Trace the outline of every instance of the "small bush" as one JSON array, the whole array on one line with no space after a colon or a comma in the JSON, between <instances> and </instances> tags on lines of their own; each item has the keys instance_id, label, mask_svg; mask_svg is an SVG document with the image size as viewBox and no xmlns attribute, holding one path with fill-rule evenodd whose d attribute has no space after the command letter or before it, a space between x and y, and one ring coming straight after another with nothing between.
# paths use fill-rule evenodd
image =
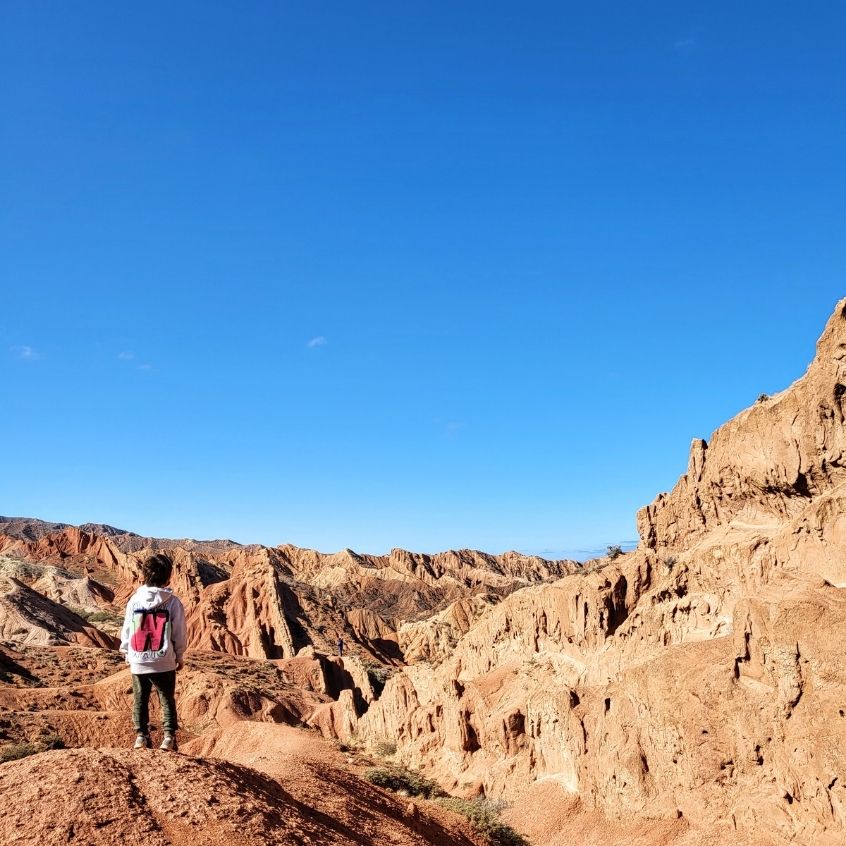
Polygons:
<instances>
[{"instance_id":1,"label":"small bush","mask_svg":"<svg viewBox=\"0 0 846 846\"><path fill-rule=\"evenodd\" d=\"M397 750L397 745L395 741L389 740L380 740L375 743L373 747L375 753L381 757L388 757L394 755Z\"/></svg>"},{"instance_id":2,"label":"small bush","mask_svg":"<svg viewBox=\"0 0 846 846\"><path fill-rule=\"evenodd\" d=\"M29 742L12 744L7 744L0 747L0 763L21 759L47 750L64 749L66 745L59 735L53 732L48 732L38 738L37 742L33 743Z\"/></svg>"},{"instance_id":3,"label":"small bush","mask_svg":"<svg viewBox=\"0 0 846 846\"><path fill-rule=\"evenodd\" d=\"M366 668L368 679L373 690L375 696L377 700L383 691L387 681L395 671L392 667L376 664L369 664Z\"/></svg>"},{"instance_id":4,"label":"small bush","mask_svg":"<svg viewBox=\"0 0 846 846\"><path fill-rule=\"evenodd\" d=\"M104 610L89 610L83 607L69 604L66 607L78 616L91 623L109 623L116 624L121 623L123 619L122 615L112 611Z\"/></svg>"},{"instance_id":5,"label":"small bush","mask_svg":"<svg viewBox=\"0 0 846 846\"><path fill-rule=\"evenodd\" d=\"M8 744L0 747L0 763L18 760L29 756L35 754L40 751L35 745L28 743L22 743L18 744Z\"/></svg>"},{"instance_id":6,"label":"small bush","mask_svg":"<svg viewBox=\"0 0 846 846\"><path fill-rule=\"evenodd\" d=\"M121 616L115 613L106 611L98 611L87 614L87 619L89 622L96 623L108 622L113 623L118 623L122 621Z\"/></svg>"},{"instance_id":7,"label":"small bush","mask_svg":"<svg viewBox=\"0 0 846 846\"><path fill-rule=\"evenodd\" d=\"M65 749L65 744L61 737L54 733L52 733L39 738L39 744L43 750Z\"/></svg>"},{"instance_id":8,"label":"small bush","mask_svg":"<svg viewBox=\"0 0 846 846\"><path fill-rule=\"evenodd\" d=\"M500 821L498 815L504 806L500 803L495 803L483 798L469 800L451 797L438 799L438 802L447 808L466 817L491 846L530 846L528 841L513 829Z\"/></svg>"},{"instance_id":9,"label":"small bush","mask_svg":"<svg viewBox=\"0 0 846 846\"><path fill-rule=\"evenodd\" d=\"M415 773L399 768L390 769L372 769L365 772L364 777L369 783L397 792L404 792L411 796L419 796L430 799L447 795L436 783Z\"/></svg>"},{"instance_id":10,"label":"small bush","mask_svg":"<svg viewBox=\"0 0 846 846\"><path fill-rule=\"evenodd\" d=\"M622 546L618 545L609 545L607 548L607 555L612 561L614 560L623 554Z\"/></svg>"},{"instance_id":11,"label":"small bush","mask_svg":"<svg viewBox=\"0 0 846 846\"><path fill-rule=\"evenodd\" d=\"M766 402L769 398L769 394L763 393L759 395L757 402L760 403Z\"/></svg>"},{"instance_id":12,"label":"small bush","mask_svg":"<svg viewBox=\"0 0 846 846\"><path fill-rule=\"evenodd\" d=\"M677 560L676 556L669 556L663 560L664 566L667 572L671 572L677 564Z\"/></svg>"},{"instance_id":13,"label":"small bush","mask_svg":"<svg viewBox=\"0 0 846 846\"><path fill-rule=\"evenodd\" d=\"M352 732L347 740L339 743L339 749L343 752L350 752L357 751L363 746L362 741L356 732Z\"/></svg>"}]
</instances>

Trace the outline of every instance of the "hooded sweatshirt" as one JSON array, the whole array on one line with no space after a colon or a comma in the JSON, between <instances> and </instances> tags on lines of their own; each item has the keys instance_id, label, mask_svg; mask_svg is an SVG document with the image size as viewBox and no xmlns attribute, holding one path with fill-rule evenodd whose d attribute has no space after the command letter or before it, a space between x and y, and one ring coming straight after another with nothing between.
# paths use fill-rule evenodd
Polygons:
<instances>
[{"instance_id":1,"label":"hooded sweatshirt","mask_svg":"<svg viewBox=\"0 0 846 846\"><path fill-rule=\"evenodd\" d=\"M121 637L120 651L124 653L133 674L159 673L175 670L177 663L181 662L186 646L187 638L184 609L181 602L170 589L141 585L127 603Z\"/></svg>"}]
</instances>

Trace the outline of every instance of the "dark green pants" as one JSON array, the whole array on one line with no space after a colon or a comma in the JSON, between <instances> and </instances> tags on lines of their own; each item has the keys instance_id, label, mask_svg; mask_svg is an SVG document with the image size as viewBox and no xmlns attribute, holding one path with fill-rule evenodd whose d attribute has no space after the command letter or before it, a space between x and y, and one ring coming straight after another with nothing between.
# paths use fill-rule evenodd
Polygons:
<instances>
[{"instance_id":1,"label":"dark green pants","mask_svg":"<svg viewBox=\"0 0 846 846\"><path fill-rule=\"evenodd\" d=\"M165 733L175 734L177 727L177 715L175 697L176 671L142 674L132 674L132 687L134 696L133 717L134 728L138 734L148 734L149 728L149 701L151 692L154 687L157 691L161 708L162 726Z\"/></svg>"}]
</instances>

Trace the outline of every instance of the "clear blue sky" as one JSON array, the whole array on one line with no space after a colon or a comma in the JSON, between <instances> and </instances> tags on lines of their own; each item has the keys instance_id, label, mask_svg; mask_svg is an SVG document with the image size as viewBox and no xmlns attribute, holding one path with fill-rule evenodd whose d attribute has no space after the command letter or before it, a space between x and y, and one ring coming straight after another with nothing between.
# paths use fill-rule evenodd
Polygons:
<instances>
[{"instance_id":1,"label":"clear blue sky","mask_svg":"<svg viewBox=\"0 0 846 846\"><path fill-rule=\"evenodd\" d=\"M379 552L398 546L427 551L462 546L559 554L635 538L634 511L673 484L686 465L689 442L802 374L835 301L845 293L846 7L832 2L499 3L51 3L5 2L0 17L0 273L0 376L3 382L1 512L71 522L102 521L153 535L211 537Z\"/></svg>"}]
</instances>

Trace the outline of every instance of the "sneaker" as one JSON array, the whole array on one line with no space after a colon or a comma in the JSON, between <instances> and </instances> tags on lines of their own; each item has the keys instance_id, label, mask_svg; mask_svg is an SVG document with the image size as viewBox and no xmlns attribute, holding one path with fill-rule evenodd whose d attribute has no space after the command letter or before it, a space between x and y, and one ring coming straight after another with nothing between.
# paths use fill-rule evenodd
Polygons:
<instances>
[{"instance_id":1,"label":"sneaker","mask_svg":"<svg viewBox=\"0 0 846 846\"><path fill-rule=\"evenodd\" d=\"M149 748L151 745L151 743L149 735L142 734L138 734L135 741L133 748L136 749L140 749Z\"/></svg>"},{"instance_id":2,"label":"sneaker","mask_svg":"<svg viewBox=\"0 0 846 846\"><path fill-rule=\"evenodd\" d=\"M166 751L178 751L176 739L174 735L170 734L165 734L159 749Z\"/></svg>"}]
</instances>

